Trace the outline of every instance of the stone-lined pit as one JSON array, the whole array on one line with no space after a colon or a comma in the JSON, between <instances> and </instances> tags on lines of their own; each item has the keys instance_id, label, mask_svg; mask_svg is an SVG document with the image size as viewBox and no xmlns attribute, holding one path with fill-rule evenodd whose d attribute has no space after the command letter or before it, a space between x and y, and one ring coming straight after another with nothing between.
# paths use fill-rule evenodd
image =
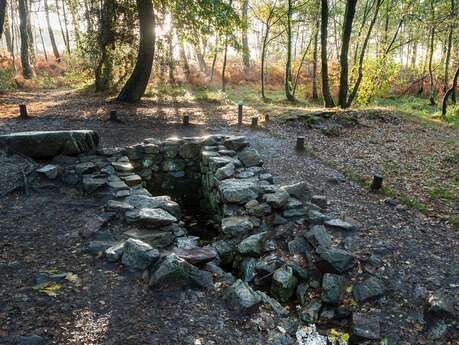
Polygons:
<instances>
[{"instance_id":1,"label":"stone-lined pit","mask_svg":"<svg viewBox=\"0 0 459 345\"><path fill-rule=\"evenodd\" d=\"M318 196L312 197L305 181L289 186L275 186L272 176L263 168L261 158L244 137L213 135L199 138L173 138L165 140L147 139L142 143L124 148L104 149L74 157L55 157L52 163L38 170L50 178L60 177L66 183L79 186L85 191L106 199L106 211L118 221L130 227L126 232L115 234L105 231L98 231L89 235L88 252L103 255L108 262L120 263L130 270L144 271L150 286L164 288L168 286L212 288L216 279L229 285L224 294L228 307L244 315L266 303L278 317L292 317L306 324L321 322L345 330L351 329L353 339L380 339L380 322L355 311L344 301L350 299L349 287L353 285L352 296L359 304L380 298L384 293L384 287L378 278L370 278L352 284L352 276L358 261L351 253L333 242L326 227L353 232L354 226L346 222L328 217L320 211L328 205L325 198ZM205 222L212 221L218 231L209 236L195 237L196 232L186 227L197 220ZM284 308L282 304L293 302L296 308Z\"/></svg>"}]
</instances>

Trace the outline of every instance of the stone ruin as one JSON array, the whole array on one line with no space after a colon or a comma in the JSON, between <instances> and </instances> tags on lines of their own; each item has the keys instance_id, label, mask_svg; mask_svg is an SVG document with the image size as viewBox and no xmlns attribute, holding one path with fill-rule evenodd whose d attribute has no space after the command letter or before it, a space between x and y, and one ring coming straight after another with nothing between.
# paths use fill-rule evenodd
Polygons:
<instances>
[{"instance_id":1,"label":"stone ruin","mask_svg":"<svg viewBox=\"0 0 459 345\"><path fill-rule=\"evenodd\" d=\"M224 298L229 308L241 314L250 314L264 303L279 317L292 319L314 328L300 328L296 335L299 344L327 344L327 338L317 333L313 324L331 322L345 330L351 329L351 342L381 339L379 319L352 310L350 303L344 303L344 296L350 297L351 273L359 261L348 251L334 243L326 228L352 231L355 226L342 220L330 218L320 211L328 207L325 197L311 195L306 181L286 186L276 185L256 150L250 147L248 140L241 136L213 135L203 137L173 138L164 140L146 139L140 144L121 148L97 149L98 135L86 133L80 137L71 136L73 142L46 153L34 146L34 154L52 159L51 163L44 165L36 171L50 179L59 178L64 182L105 200L105 221L117 221L130 227L126 232L114 234L109 231L99 231L84 235L89 238L86 252L103 256L108 263L120 263L130 270L141 272L152 288L212 288L217 280L225 286ZM358 304L379 299L384 293L384 287L378 278L371 277L353 284L351 297ZM381 264L375 256L359 264L377 266ZM341 344L348 342L339 337L328 338L328 343ZM75 151L80 155L72 157L60 154Z\"/></svg>"}]
</instances>

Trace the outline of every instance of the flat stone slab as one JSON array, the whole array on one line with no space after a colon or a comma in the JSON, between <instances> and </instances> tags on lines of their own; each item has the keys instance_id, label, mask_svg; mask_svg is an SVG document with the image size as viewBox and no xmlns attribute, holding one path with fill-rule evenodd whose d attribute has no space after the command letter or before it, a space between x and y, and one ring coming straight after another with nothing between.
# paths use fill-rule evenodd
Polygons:
<instances>
[{"instance_id":1,"label":"flat stone slab","mask_svg":"<svg viewBox=\"0 0 459 345\"><path fill-rule=\"evenodd\" d=\"M89 130L70 130L66 131L38 131L22 132L0 135L0 146L14 152L18 152L30 157L39 159L50 158L60 155L72 156L91 151L96 150L99 140L99 136L95 131Z\"/></svg>"}]
</instances>

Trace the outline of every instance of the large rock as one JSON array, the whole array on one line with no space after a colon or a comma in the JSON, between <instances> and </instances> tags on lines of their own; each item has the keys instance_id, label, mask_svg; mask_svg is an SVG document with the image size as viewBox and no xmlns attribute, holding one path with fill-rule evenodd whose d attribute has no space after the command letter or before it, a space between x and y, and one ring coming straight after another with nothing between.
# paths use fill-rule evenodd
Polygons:
<instances>
[{"instance_id":1,"label":"large rock","mask_svg":"<svg viewBox=\"0 0 459 345\"><path fill-rule=\"evenodd\" d=\"M236 216L232 217L228 217L223 219L222 224L222 229L223 233L229 237L238 237L245 234L249 232L253 229L253 224L248 217L239 217Z\"/></svg>"},{"instance_id":2,"label":"large rock","mask_svg":"<svg viewBox=\"0 0 459 345\"><path fill-rule=\"evenodd\" d=\"M311 199L311 192L309 187L307 183L305 182L299 182L294 184L281 187L281 189L286 191L287 192L292 196L303 202L308 201Z\"/></svg>"},{"instance_id":3,"label":"large rock","mask_svg":"<svg viewBox=\"0 0 459 345\"><path fill-rule=\"evenodd\" d=\"M277 298L280 302L287 302L292 296L295 292L298 281L293 274L293 269L288 266L276 270L273 276L271 289L273 296Z\"/></svg>"},{"instance_id":4,"label":"large rock","mask_svg":"<svg viewBox=\"0 0 459 345\"><path fill-rule=\"evenodd\" d=\"M154 228L171 224L172 223L177 222L177 218L176 218L167 212L162 209L158 208L143 208L139 210L126 211L126 219L130 222L140 222L146 226Z\"/></svg>"},{"instance_id":5,"label":"large rock","mask_svg":"<svg viewBox=\"0 0 459 345\"><path fill-rule=\"evenodd\" d=\"M175 248L174 253L179 257L194 265L201 265L211 261L217 257L217 252L214 248L210 247L195 247L193 248Z\"/></svg>"},{"instance_id":6,"label":"large rock","mask_svg":"<svg viewBox=\"0 0 459 345\"><path fill-rule=\"evenodd\" d=\"M322 284L321 298L323 302L331 304L336 305L340 304L345 290L346 278L340 275L326 273L323 277Z\"/></svg>"},{"instance_id":7,"label":"large rock","mask_svg":"<svg viewBox=\"0 0 459 345\"><path fill-rule=\"evenodd\" d=\"M122 259L122 263L129 268L134 269L143 270L152 264L157 261L160 255L158 250L155 249L148 244L139 240L135 239L128 239L124 245Z\"/></svg>"},{"instance_id":8,"label":"large rock","mask_svg":"<svg viewBox=\"0 0 459 345\"><path fill-rule=\"evenodd\" d=\"M325 272L337 273L341 274L346 272L352 269L355 264L355 260L351 253L345 250L337 248L332 247L328 248L319 247L317 252L321 260L320 259L319 265L321 270Z\"/></svg>"},{"instance_id":9,"label":"large rock","mask_svg":"<svg viewBox=\"0 0 459 345\"><path fill-rule=\"evenodd\" d=\"M30 157L40 159L51 158L60 155L68 155L72 156L91 151L96 150L99 140L99 136L95 131L89 130L71 130L67 131L37 131L13 133L4 135L0 135L0 146L14 152L18 152Z\"/></svg>"},{"instance_id":10,"label":"large rock","mask_svg":"<svg viewBox=\"0 0 459 345\"><path fill-rule=\"evenodd\" d=\"M352 293L353 297L358 303L362 303L371 300L376 299L384 294L384 287L382 281L375 277L371 277L353 286Z\"/></svg>"},{"instance_id":11,"label":"large rock","mask_svg":"<svg viewBox=\"0 0 459 345\"><path fill-rule=\"evenodd\" d=\"M219 190L222 196L223 202L236 203L245 203L249 201L257 198L258 194L259 186L256 179L225 179L219 186Z\"/></svg>"},{"instance_id":12,"label":"large rock","mask_svg":"<svg viewBox=\"0 0 459 345\"><path fill-rule=\"evenodd\" d=\"M255 149L246 147L240 153L239 151L238 157L239 159L245 167L249 167L258 166L262 165L262 161L259 154L258 153Z\"/></svg>"},{"instance_id":13,"label":"large rock","mask_svg":"<svg viewBox=\"0 0 459 345\"><path fill-rule=\"evenodd\" d=\"M248 284L238 279L234 284L227 288L225 292L224 297L229 309L236 311L243 314L248 314L255 311L259 307L262 302L261 296L256 293Z\"/></svg>"},{"instance_id":14,"label":"large rock","mask_svg":"<svg viewBox=\"0 0 459 345\"><path fill-rule=\"evenodd\" d=\"M159 208L164 210L176 217L180 217L180 209L179 204L171 200L170 196L157 196L153 197L144 195L131 195L125 199L125 203L126 202L136 208Z\"/></svg>"},{"instance_id":15,"label":"large rock","mask_svg":"<svg viewBox=\"0 0 459 345\"><path fill-rule=\"evenodd\" d=\"M266 233L267 232L263 232L261 233L255 234L248 237L241 241L239 245L238 244L238 249L241 254L251 256L257 257L261 255L262 253L263 247L263 243Z\"/></svg>"},{"instance_id":16,"label":"large rock","mask_svg":"<svg viewBox=\"0 0 459 345\"><path fill-rule=\"evenodd\" d=\"M210 272L200 270L196 267L174 254L170 254L156 264L151 275L149 283L151 287L166 286L180 288L211 288L213 285L212 276Z\"/></svg>"},{"instance_id":17,"label":"large rock","mask_svg":"<svg viewBox=\"0 0 459 345\"><path fill-rule=\"evenodd\" d=\"M352 328L351 332L352 334L352 340L356 342L364 340L378 340L381 338L380 331L380 320L378 316L361 313L353 313L352 322Z\"/></svg>"}]
</instances>

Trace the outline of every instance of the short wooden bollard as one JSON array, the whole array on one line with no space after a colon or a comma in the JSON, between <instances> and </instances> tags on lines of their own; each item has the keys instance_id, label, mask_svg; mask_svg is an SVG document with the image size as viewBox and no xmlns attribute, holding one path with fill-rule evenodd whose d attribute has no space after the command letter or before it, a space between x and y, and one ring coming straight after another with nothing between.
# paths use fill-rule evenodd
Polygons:
<instances>
[{"instance_id":1,"label":"short wooden bollard","mask_svg":"<svg viewBox=\"0 0 459 345\"><path fill-rule=\"evenodd\" d=\"M374 174L373 179L370 189L372 192L376 192L380 190L381 190L383 182L383 177L379 175L375 175Z\"/></svg>"},{"instance_id":2,"label":"short wooden bollard","mask_svg":"<svg viewBox=\"0 0 459 345\"><path fill-rule=\"evenodd\" d=\"M242 125L243 111L243 104L238 104L238 125Z\"/></svg>"},{"instance_id":3,"label":"short wooden bollard","mask_svg":"<svg viewBox=\"0 0 459 345\"><path fill-rule=\"evenodd\" d=\"M297 151L304 151L305 147L304 148L305 142L305 137L303 136L298 136L296 140L296 147L295 147Z\"/></svg>"},{"instance_id":4,"label":"short wooden bollard","mask_svg":"<svg viewBox=\"0 0 459 345\"><path fill-rule=\"evenodd\" d=\"M117 112L116 110L111 110L109 113L109 120L112 121L118 121Z\"/></svg>"},{"instance_id":5,"label":"short wooden bollard","mask_svg":"<svg viewBox=\"0 0 459 345\"><path fill-rule=\"evenodd\" d=\"M27 107L26 104L20 104L19 106L20 114L20 118L23 119L27 119L28 117Z\"/></svg>"},{"instance_id":6,"label":"short wooden bollard","mask_svg":"<svg viewBox=\"0 0 459 345\"><path fill-rule=\"evenodd\" d=\"M253 117L251 121L251 125L254 129L255 128L258 126L258 117Z\"/></svg>"},{"instance_id":7,"label":"short wooden bollard","mask_svg":"<svg viewBox=\"0 0 459 345\"><path fill-rule=\"evenodd\" d=\"M185 126L189 126L190 122L189 124L189 115L184 115L183 118L183 125Z\"/></svg>"},{"instance_id":8,"label":"short wooden bollard","mask_svg":"<svg viewBox=\"0 0 459 345\"><path fill-rule=\"evenodd\" d=\"M269 114L266 114L265 117L265 122L269 122L270 120Z\"/></svg>"}]
</instances>

